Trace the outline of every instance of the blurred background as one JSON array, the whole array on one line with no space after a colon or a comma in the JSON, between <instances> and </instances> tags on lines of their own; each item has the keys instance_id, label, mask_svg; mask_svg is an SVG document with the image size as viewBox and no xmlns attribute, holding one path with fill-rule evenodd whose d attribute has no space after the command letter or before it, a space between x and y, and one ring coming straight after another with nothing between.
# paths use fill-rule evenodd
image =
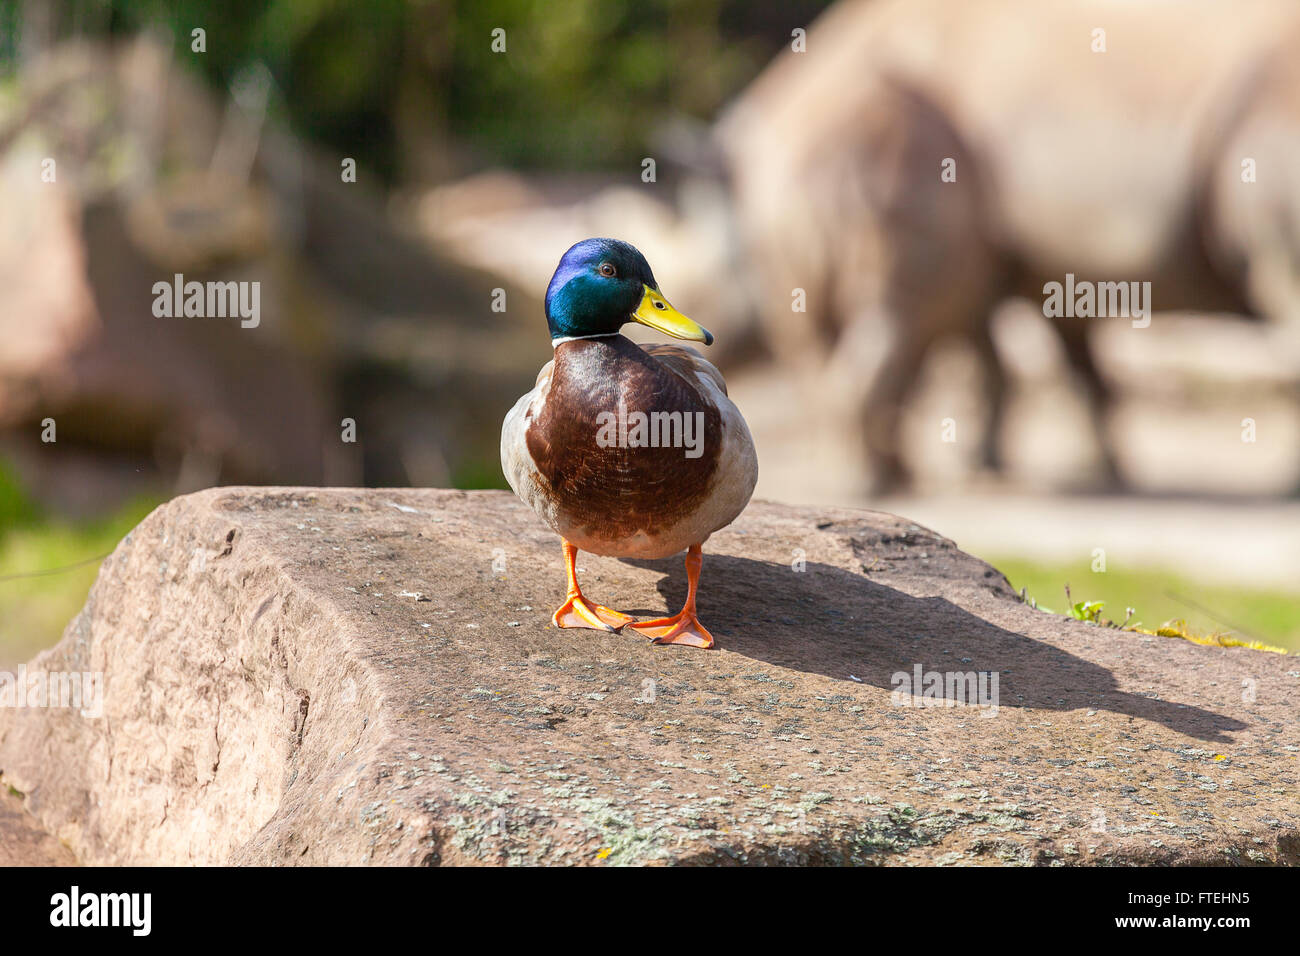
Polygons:
<instances>
[{"instance_id":1,"label":"blurred background","mask_svg":"<svg viewBox=\"0 0 1300 956\"><path fill-rule=\"evenodd\" d=\"M0 666L54 643L83 602L103 555L154 506L178 494L227 483L505 487L497 451L501 418L551 355L540 301L553 267L569 244L591 235L617 235L643 250L670 300L718 336L710 353L751 425L761 458L759 496L797 503L872 507L908 515L998 566L1042 608L1197 635L1300 649L1300 73L1300 8L1287 0L1188 1L734 0L263 0L0 0ZM155 317L153 284L184 279L260 282L261 320ZM1151 315L1051 315L1044 285L1076 281L1150 283Z\"/></svg>"}]
</instances>

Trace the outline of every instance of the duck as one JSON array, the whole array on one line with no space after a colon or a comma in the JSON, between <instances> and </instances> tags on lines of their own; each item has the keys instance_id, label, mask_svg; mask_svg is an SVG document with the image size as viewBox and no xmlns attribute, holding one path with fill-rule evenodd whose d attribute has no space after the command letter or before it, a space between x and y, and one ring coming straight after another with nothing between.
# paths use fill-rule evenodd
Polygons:
<instances>
[{"instance_id":1,"label":"duck","mask_svg":"<svg viewBox=\"0 0 1300 956\"><path fill-rule=\"evenodd\" d=\"M560 537L567 577L566 599L551 617L554 627L636 632L656 644L713 648L716 642L697 617L697 596L705 543L713 533L731 524L747 506L757 482L758 461L751 433L719 370L692 346L636 343L621 333L627 322L637 323L679 340L711 346L714 335L668 303L643 253L626 241L592 237L574 244L562 255L543 299L554 358L541 369L533 389L521 397L504 418L501 439L502 469L512 490ZM689 591L679 613L643 621L588 599L579 586L576 561L580 552L626 559L661 559L684 552Z\"/></svg>"}]
</instances>

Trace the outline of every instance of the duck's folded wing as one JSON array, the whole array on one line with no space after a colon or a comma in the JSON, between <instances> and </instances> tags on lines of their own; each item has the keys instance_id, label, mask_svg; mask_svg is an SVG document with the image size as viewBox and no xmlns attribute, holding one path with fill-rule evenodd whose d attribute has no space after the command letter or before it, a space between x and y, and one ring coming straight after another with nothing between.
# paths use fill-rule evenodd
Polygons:
<instances>
[{"instance_id":1,"label":"duck's folded wing","mask_svg":"<svg viewBox=\"0 0 1300 956\"><path fill-rule=\"evenodd\" d=\"M727 394L726 382L719 370L696 350L690 347L663 343L657 344L641 345L642 350L662 364L676 372L693 384L699 378L710 380L723 395Z\"/></svg>"},{"instance_id":2,"label":"duck's folded wing","mask_svg":"<svg viewBox=\"0 0 1300 956\"><path fill-rule=\"evenodd\" d=\"M677 345L658 344L642 347L647 353L690 383L704 402L713 407L718 417L720 439L715 456L716 471L712 477L708 497L697 513L701 541L713 532L731 523L741 513L751 497L757 481L758 463L752 437L740 411L728 396L725 381L718 369L693 348Z\"/></svg>"},{"instance_id":3,"label":"duck's folded wing","mask_svg":"<svg viewBox=\"0 0 1300 956\"><path fill-rule=\"evenodd\" d=\"M515 492L531 504L527 489L531 487L531 474L535 467L529 455L527 445L527 429L539 405L544 402L549 391L554 365L553 360L544 365L538 375L534 389L522 396L507 414L503 423L500 449L502 468L508 483Z\"/></svg>"},{"instance_id":4,"label":"duck's folded wing","mask_svg":"<svg viewBox=\"0 0 1300 956\"><path fill-rule=\"evenodd\" d=\"M544 382L549 383L555 363L553 359L543 365L535 381L535 389L543 385Z\"/></svg>"}]
</instances>

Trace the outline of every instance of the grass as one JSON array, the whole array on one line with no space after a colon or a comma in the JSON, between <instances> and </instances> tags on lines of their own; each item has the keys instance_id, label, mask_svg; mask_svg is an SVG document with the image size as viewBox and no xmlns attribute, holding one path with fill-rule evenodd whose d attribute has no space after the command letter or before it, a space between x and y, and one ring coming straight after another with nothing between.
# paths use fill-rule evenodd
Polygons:
<instances>
[{"instance_id":1,"label":"grass","mask_svg":"<svg viewBox=\"0 0 1300 956\"><path fill-rule=\"evenodd\" d=\"M134 501L106 519L77 524L44 515L13 481L0 462L0 665L13 665L29 659L36 651L55 644L70 621L80 609L95 578L102 559L159 502L152 500Z\"/></svg>"},{"instance_id":2,"label":"grass","mask_svg":"<svg viewBox=\"0 0 1300 956\"><path fill-rule=\"evenodd\" d=\"M1300 653L1300 594L1264 589L1244 589L1204 583L1167 570L1111 567L1105 572L1093 572L1087 560L1072 564L1041 564L1013 557L985 558L1006 575L1018 592L1022 587L1041 609L1086 618L1104 618L1118 624L1124 623L1130 608L1135 611L1126 626L1158 633L1164 628L1192 638L1222 636L1246 642L1256 642Z\"/></svg>"}]
</instances>

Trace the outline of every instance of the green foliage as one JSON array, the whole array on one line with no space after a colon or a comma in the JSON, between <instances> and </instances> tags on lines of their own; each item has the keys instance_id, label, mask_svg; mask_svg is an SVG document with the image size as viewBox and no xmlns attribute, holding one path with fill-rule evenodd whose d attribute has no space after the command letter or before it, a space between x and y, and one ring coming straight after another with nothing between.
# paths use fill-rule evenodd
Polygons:
<instances>
[{"instance_id":1,"label":"green foliage","mask_svg":"<svg viewBox=\"0 0 1300 956\"><path fill-rule=\"evenodd\" d=\"M504 477L499 461L495 459L479 460L469 459L462 463L453 471L451 486L463 490L479 490L488 489L509 490L509 486Z\"/></svg>"},{"instance_id":2,"label":"green foliage","mask_svg":"<svg viewBox=\"0 0 1300 956\"><path fill-rule=\"evenodd\" d=\"M4 0L0 5L0 78L9 72L6 65L15 62L17 57L19 33L18 29L19 13L19 5L11 0Z\"/></svg>"},{"instance_id":3,"label":"green foliage","mask_svg":"<svg viewBox=\"0 0 1300 956\"><path fill-rule=\"evenodd\" d=\"M36 505L24 491L13 474L4 461L0 459L0 544L7 532L33 524L40 518L40 512Z\"/></svg>"},{"instance_id":4,"label":"green foliage","mask_svg":"<svg viewBox=\"0 0 1300 956\"><path fill-rule=\"evenodd\" d=\"M17 664L30 658L36 651L55 644L67 625L83 605L96 576L102 556L112 551L116 545L159 502L141 499L126 506L107 519L84 524L34 517L20 524L0 526L0 666ZM23 514L34 515L30 502L18 506ZM7 500L0 492L0 502Z\"/></svg>"},{"instance_id":5,"label":"green foliage","mask_svg":"<svg viewBox=\"0 0 1300 956\"><path fill-rule=\"evenodd\" d=\"M1087 560L1065 565L1039 563L1015 557L989 559L1039 610L1055 613L1035 600L1040 596L1059 608L1058 597L1065 595L1068 616L1106 626L1125 627L1168 635L1235 635L1246 642L1255 641L1300 652L1300 594L1277 590L1240 588L1192 580L1179 573L1157 568L1140 570L1117 567L1113 560L1105 573L1093 573ZM1087 600L1076 602L1070 596L1067 582L1086 583ZM1106 606L1126 608L1124 619L1108 620L1101 613ZM1136 608L1141 610L1142 621L1135 620Z\"/></svg>"},{"instance_id":6,"label":"green foliage","mask_svg":"<svg viewBox=\"0 0 1300 956\"><path fill-rule=\"evenodd\" d=\"M632 169L649 148L654 124L663 120L670 109L705 120L760 67L767 52L745 42L726 42L719 32L720 0L686 3L656 0L623 3L588 0L561 3L482 0L454 6L445 69L450 117L455 131L494 160L525 167L589 167L616 163ZM507 53L493 53L489 39L496 28L505 30Z\"/></svg>"},{"instance_id":7,"label":"green foliage","mask_svg":"<svg viewBox=\"0 0 1300 956\"><path fill-rule=\"evenodd\" d=\"M1073 603L1070 607L1070 615L1078 620L1085 621L1097 622L1106 603L1098 601L1083 601Z\"/></svg>"},{"instance_id":8,"label":"green foliage","mask_svg":"<svg viewBox=\"0 0 1300 956\"><path fill-rule=\"evenodd\" d=\"M656 124L674 113L707 120L752 78L789 37L792 26L806 27L829 0L285 0L44 0L59 11L53 18L62 33L132 35L149 26L170 31L179 63L199 73L218 89L228 89L241 70L258 61L270 68L278 92L271 109L298 132L359 161L390 181L398 180L421 155L449 171L504 164L523 167L634 170L651 149ZM0 74L16 54L21 17L18 3L0 1L0 48ZM191 53L190 36L195 26L206 30L206 53ZM493 30L505 30L506 52L492 50Z\"/></svg>"}]
</instances>

